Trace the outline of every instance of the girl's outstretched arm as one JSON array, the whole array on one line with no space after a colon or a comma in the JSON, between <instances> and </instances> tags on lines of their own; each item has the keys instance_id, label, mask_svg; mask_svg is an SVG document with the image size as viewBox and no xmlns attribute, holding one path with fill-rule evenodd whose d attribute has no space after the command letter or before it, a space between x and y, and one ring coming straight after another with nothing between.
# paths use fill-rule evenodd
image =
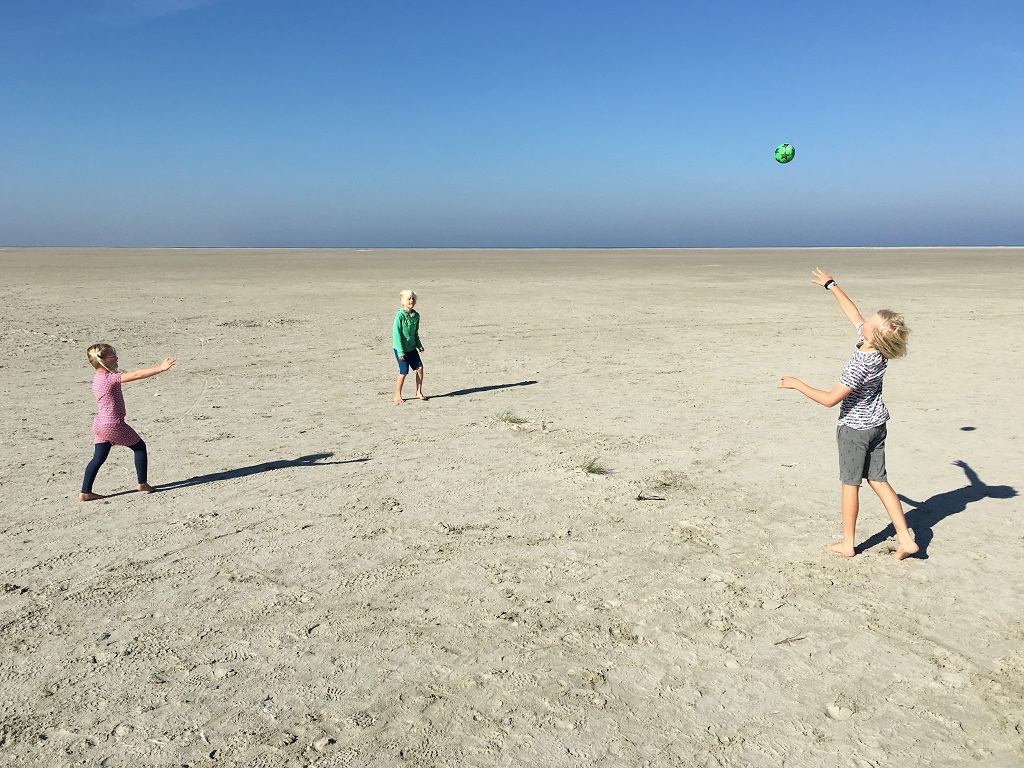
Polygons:
<instances>
[{"instance_id":1,"label":"girl's outstretched arm","mask_svg":"<svg viewBox=\"0 0 1024 768\"><path fill-rule=\"evenodd\" d=\"M787 389L795 389L816 402L826 407L831 408L840 402L852 392L852 388L837 383L830 391L826 391L810 387L798 379L784 375L778 388Z\"/></svg>"},{"instance_id":2,"label":"girl's outstretched arm","mask_svg":"<svg viewBox=\"0 0 1024 768\"><path fill-rule=\"evenodd\" d=\"M176 363L176 358L166 358L160 365L150 368L142 369L132 372L121 374L121 383L148 378L163 372L171 368Z\"/></svg>"},{"instance_id":3,"label":"girl's outstretched arm","mask_svg":"<svg viewBox=\"0 0 1024 768\"><path fill-rule=\"evenodd\" d=\"M813 272L812 282L818 285L825 286L830 281L834 282L828 289L836 298L841 309L854 326L858 327L864 323L864 319L853 302L834 281L832 276L817 268Z\"/></svg>"}]
</instances>

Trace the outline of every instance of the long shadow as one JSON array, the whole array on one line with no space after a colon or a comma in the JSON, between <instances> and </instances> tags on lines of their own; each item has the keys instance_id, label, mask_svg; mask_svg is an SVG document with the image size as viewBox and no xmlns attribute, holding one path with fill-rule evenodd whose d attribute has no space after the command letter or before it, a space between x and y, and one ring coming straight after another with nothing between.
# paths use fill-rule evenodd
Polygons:
<instances>
[{"instance_id":1,"label":"long shadow","mask_svg":"<svg viewBox=\"0 0 1024 768\"><path fill-rule=\"evenodd\" d=\"M521 381L521 382L497 385L478 387L452 391L444 394L436 395L431 396L431 399L446 397L454 397L478 393L531 385L538 383L534 380Z\"/></svg>"},{"instance_id":2,"label":"long shadow","mask_svg":"<svg viewBox=\"0 0 1024 768\"><path fill-rule=\"evenodd\" d=\"M933 537L932 529L935 524L952 515L965 511L968 505L986 498L1006 499L1017 496L1017 491L1013 487L1005 485L990 486L985 484L966 462L959 460L952 463L964 471L969 484L961 488L937 494L922 502L915 501L899 493L902 502L913 507L905 512L908 525L914 532L916 541L920 548L914 557L927 558L927 548ZM886 528L875 534L858 546L857 550L862 551L878 545L896 534L894 528L890 523Z\"/></svg>"},{"instance_id":3,"label":"long shadow","mask_svg":"<svg viewBox=\"0 0 1024 768\"><path fill-rule=\"evenodd\" d=\"M171 490L249 476L285 468L322 466L366 462L370 458L363 458L340 461L322 461L326 459L332 457L334 453L318 453L299 457L291 460L276 460L230 470L187 478L183 480L159 484L153 487L158 491Z\"/></svg>"}]
</instances>

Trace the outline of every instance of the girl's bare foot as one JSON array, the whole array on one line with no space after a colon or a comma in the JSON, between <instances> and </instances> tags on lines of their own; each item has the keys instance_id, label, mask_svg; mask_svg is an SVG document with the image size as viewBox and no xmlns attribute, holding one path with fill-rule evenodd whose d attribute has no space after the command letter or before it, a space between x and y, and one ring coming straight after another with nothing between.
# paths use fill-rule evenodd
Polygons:
<instances>
[{"instance_id":1,"label":"girl's bare foot","mask_svg":"<svg viewBox=\"0 0 1024 768\"><path fill-rule=\"evenodd\" d=\"M403 404L405 399L399 396L394 397L394 402L397 404Z\"/></svg>"},{"instance_id":2,"label":"girl's bare foot","mask_svg":"<svg viewBox=\"0 0 1024 768\"><path fill-rule=\"evenodd\" d=\"M897 560L902 560L918 552L920 547L913 541L906 543L900 543L897 548L892 554L893 558Z\"/></svg>"},{"instance_id":3,"label":"girl's bare foot","mask_svg":"<svg viewBox=\"0 0 1024 768\"><path fill-rule=\"evenodd\" d=\"M155 491L153 487L147 483L142 483L137 486L139 492L147 493L151 493Z\"/></svg>"},{"instance_id":4,"label":"girl's bare foot","mask_svg":"<svg viewBox=\"0 0 1024 768\"><path fill-rule=\"evenodd\" d=\"M828 544L827 547L829 550L845 557L853 557L856 553L854 547L846 545L843 541Z\"/></svg>"},{"instance_id":5,"label":"girl's bare foot","mask_svg":"<svg viewBox=\"0 0 1024 768\"><path fill-rule=\"evenodd\" d=\"M80 501L88 501L97 500L105 498L105 496L93 493L80 493L79 498Z\"/></svg>"},{"instance_id":6,"label":"girl's bare foot","mask_svg":"<svg viewBox=\"0 0 1024 768\"><path fill-rule=\"evenodd\" d=\"M417 392L417 399L422 400L420 401L425 401L429 399L421 392Z\"/></svg>"}]
</instances>

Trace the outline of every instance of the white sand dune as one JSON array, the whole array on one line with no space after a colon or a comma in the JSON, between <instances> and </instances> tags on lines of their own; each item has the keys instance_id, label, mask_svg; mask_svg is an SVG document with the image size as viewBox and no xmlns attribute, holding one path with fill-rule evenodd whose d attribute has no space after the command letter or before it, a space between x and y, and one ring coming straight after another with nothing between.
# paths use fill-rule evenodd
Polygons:
<instances>
[{"instance_id":1,"label":"white sand dune","mask_svg":"<svg viewBox=\"0 0 1024 768\"><path fill-rule=\"evenodd\" d=\"M1024 766L1024 598L1021 417L1016 390L1024 373L1024 250L307 251L3 249L0 391L5 448L0 470L0 763L17 766L764 766ZM865 313L887 306L904 312L913 330L910 356L888 367L889 473L926 556L896 563L885 510L865 488L858 533L862 554L848 561L823 549L840 534L833 412L775 384L784 373L826 388L834 384L857 339L830 296L809 281L816 265L832 272ZM135 494L131 451L114 449L95 486L105 501L77 502L95 411L84 348L98 341L114 344L127 371L177 356L174 370L124 387L129 420L149 445L152 495ZM394 405L390 326L401 288L419 292L428 401ZM610 472L599 476L580 469L591 458Z\"/></svg>"}]
</instances>

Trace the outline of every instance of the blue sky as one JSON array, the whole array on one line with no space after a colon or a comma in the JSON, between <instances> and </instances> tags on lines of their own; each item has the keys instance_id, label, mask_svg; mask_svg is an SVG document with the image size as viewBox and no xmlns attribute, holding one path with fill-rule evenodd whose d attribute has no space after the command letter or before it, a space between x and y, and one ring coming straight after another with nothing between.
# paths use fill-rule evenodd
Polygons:
<instances>
[{"instance_id":1,"label":"blue sky","mask_svg":"<svg viewBox=\"0 0 1024 768\"><path fill-rule=\"evenodd\" d=\"M323 247L654 247L1024 245L1024 3L1019 0L864 0L855 3L718 0L359 0L0 0L0 245ZM796 146L796 160L783 167L771 155L781 141Z\"/></svg>"}]
</instances>

